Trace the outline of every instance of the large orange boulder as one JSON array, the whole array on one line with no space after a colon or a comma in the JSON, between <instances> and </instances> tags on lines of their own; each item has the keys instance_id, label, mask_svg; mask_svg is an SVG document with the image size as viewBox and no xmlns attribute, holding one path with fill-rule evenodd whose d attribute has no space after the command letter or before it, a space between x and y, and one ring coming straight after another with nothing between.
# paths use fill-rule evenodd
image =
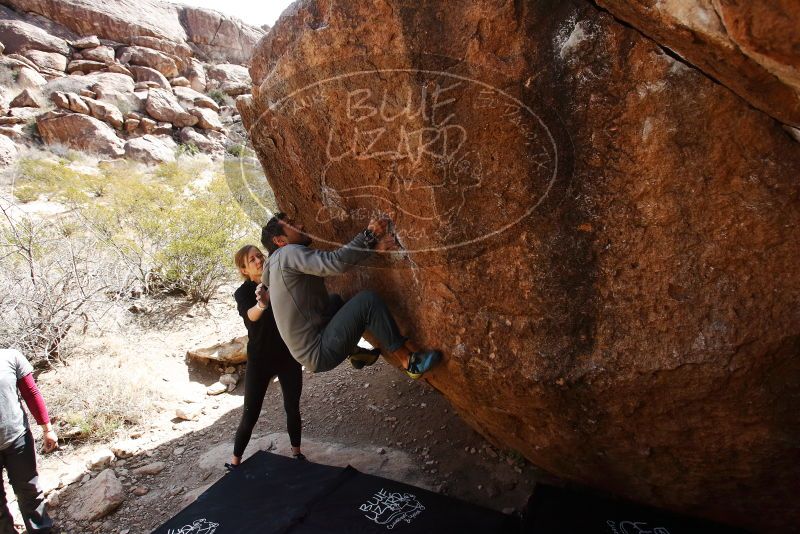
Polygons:
<instances>
[{"instance_id":1,"label":"large orange boulder","mask_svg":"<svg viewBox=\"0 0 800 534\"><path fill-rule=\"evenodd\" d=\"M236 102L280 208L300 218L321 248L348 241L375 210L395 210L396 232L405 251L332 281L331 288L347 294L368 287L385 296L403 329L423 345L442 348L446 361L427 378L478 431L554 474L641 501L764 531L786 530L800 523L800 505L795 497L800 471L800 261L800 149L777 121L590 3L574 0L558 2L342 2L298 1L261 42L252 59L253 92ZM247 184L255 172L230 177L257 195L263 184Z\"/></svg>"}]
</instances>

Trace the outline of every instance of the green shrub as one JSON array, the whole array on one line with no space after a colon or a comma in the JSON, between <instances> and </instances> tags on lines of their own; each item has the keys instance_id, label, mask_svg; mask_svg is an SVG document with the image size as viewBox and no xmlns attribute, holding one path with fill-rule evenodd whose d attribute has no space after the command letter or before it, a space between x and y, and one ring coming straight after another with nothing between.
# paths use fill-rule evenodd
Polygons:
<instances>
[{"instance_id":1,"label":"green shrub","mask_svg":"<svg viewBox=\"0 0 800 534\"><path fill-rule=\"evenodd\" d=\"M207 92L206 95L213 100L220 106L233 106L235 102L230 96L221 90L217 89L212 90Z\"/></svg>"},{"instance_id":2,"label":"green shrub","mask_svg":"<svg viewBox=\"0 0 800 534\"><path fill-rule=\"evenodd\" d=\"M160 278L165 284L186 293L192 300L207 302L222 283L229 278L232 272L231 259L240 242L249 234L255 237L257 226L249 220L232 197L223 176L216 175L206 190L199 191L187 202L175 208L166 220L165 232L170 238L157 256Z\"/></svg>"},{"instance_id":3,"label":"green shrub","mask_svg":"<svg viewBox=\"0 0 800 534\"><path fill-rule=\"evenodd\" d=\"M178 145L176 151L176 155L179 159L182 156L195 156L200 153L200 150L195 143L190 142Z\"/></svg>"},{"instance_id":4,"label":"green shrub","mask_svg":"<svg viewBox=\"0 0 800 534\"><path fill-rule=\"evenodd\" d=\"M15 193L21 200L32 200L43 194L70 204L78 220L91 232L105 252L114 258L145 293L179 290L195 301L208 301L215 291L234 271L230 264L233 249L248 234L256 242L258 227L247 217L230 191L220 168L209 167L208 162L189 158L182 158L174 162L164 163L152 170L126 162L102 164L95 175L76 171L63 161L39 160L23 161Z\"/></svg>"},{"instance_id":5,"label":"green shrub","mask_svg":"<svg viewBox=\"0 0 800 534\"><path fill-rule=\"evenodd\" d=\"M71 204L85 202L90 195L96 196L98 192L102 192L104 187L104 180L103 176L79 172L69 167L67 160L50 160L22 159L19 164L19 175L15 183L13 193L22 202L34 201L42 195L49 197L54 197Z\"/></svg>"},{"instance_id":6,"label":"green shrub","mask_svg":"<svg viewBox=\"0 0 800 534\"><path fill-rule=\"evenodd\" d=\"M245 145L236 143L226 146L226 152L231 155L235 157L240 158L245 157L247 150Z\"/></svg>"}]
</instances>

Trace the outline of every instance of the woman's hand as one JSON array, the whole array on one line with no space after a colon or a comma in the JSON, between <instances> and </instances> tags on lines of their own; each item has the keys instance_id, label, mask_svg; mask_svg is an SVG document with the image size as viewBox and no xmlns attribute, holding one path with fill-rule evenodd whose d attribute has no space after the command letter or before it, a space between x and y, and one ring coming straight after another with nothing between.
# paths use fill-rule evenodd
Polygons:
<instances>
[{"instance_id":1,"label":"woman's hand","mask_svg":"<svg viewBox=\"0 0 800 534\"><path fill-rule=\"evenodd\" d=\"M43 448L45 453L49 453L58 448L58 438L56 432L51 428L44 428L44 424L43 426L44 433L43 438Z\"/></svg>"},{"instance_id":2,"label":"woman's hand","mask_svg":"<svg viewBox=\"0 0 800 534\"><path fill-rule=\"evenodd\" d=\"M257 287L255 293L257 302L264 307L269 303L269 293L267 288L261 282Z\"/></svg>"}]
</instances>

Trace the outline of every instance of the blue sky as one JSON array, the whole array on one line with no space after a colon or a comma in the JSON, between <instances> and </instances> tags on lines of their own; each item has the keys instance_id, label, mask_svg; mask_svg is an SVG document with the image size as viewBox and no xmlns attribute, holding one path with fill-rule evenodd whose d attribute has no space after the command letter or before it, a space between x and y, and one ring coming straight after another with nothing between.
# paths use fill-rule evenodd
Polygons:
<instances>
[{"instance_id":1,"label":"blue sky","mask_svg":"<svg viewBox=\"0 0 800 534\"><path fill-rule=\"evenodd\" d=\"M235 16L252 25L259 26L266 24L272 26L282 12L293 0L263 0L259 1L247 0L168 0L175 3L179 3L194 6L213 9L228 14Z\"/></svg>"}]
</instances>

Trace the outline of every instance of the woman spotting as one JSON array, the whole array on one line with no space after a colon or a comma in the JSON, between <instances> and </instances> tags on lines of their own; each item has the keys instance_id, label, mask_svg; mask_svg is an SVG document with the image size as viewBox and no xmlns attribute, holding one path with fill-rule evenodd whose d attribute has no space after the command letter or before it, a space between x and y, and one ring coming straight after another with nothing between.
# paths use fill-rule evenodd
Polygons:
<instances>
[{"instance_id":1,"label":"woman spotting","mask_svg":"<svg viewBox=\"0 0 800 534\"><path fill-rule=\"evenodd\" d=\"M282 391L287 420L287 429L294 459L306 460L301 451L301 421L299 403L302 387L302 367L291 355L279 333L269 301L269 293L260 283L265 259L260 249L253 245L246 245L236 252L234 261L245 281L234 293L239 313L242 317L248 332L247 357L243 413L236 433L232 460L226 467L232 469L239 464L259 416L269 382L277 375Z\"/></svg>"}]
</instances>

